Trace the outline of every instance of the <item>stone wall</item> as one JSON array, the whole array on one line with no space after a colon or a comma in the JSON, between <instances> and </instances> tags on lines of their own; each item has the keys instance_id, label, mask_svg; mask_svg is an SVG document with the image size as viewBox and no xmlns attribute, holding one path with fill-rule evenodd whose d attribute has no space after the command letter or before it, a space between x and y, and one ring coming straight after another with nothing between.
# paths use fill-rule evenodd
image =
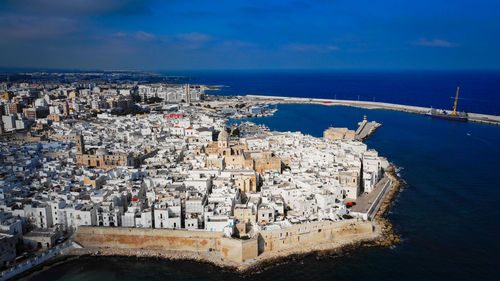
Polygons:
<instances>
[{"instance_id":1,"label":"stone wall","mask_svg":"<svg viewBox=\"0 0 500 281\"><path fill-rule=\"evenodd\" d=\"M95 248L106 247L126 249L147 249L170 250L193 251L207 251L214 250L218 251L220 248L220 239L224 237L224 233L220 232L194 231L159 229L127 228L101 227L79 227L75 237L77 242L86 248Z\"/></svg>"},{"instance_id":2,"label":"stone wall","mask_svg":"<svg viewBox=\"0 0 500 281\"><path fill-rule=\"evenodd\" d=\"M246 240L223 238L221 241L221 247L220 251L223 258L229 260L240 263L258 256L258 243L256 238Z\"/></svg>"},{"instance_id":3,"label":"stone wall","mask_svg":"<svg viewBox=\"0 0 500 281\"><path fill-rule=\"evenodd\" d=\"M266 252L283 250L298 247L303 247L309 245L316 245L322 243L326 243L335 242L336 240L345 239L356 235L373 232L373 227L371 222L363 221L350 220L348 221L335 222L325 221L295 225L285 229L262 231L259 238L259 253Z\"/></svg>"},{"instance_id":4,"label":"stone wall","mask_svg":"<svg viewBox=\"0 0 500 281\"><path fill-rule=\"evenodd\" d=\"M253 259L265 252L272 252L297 248L305 249L309 246L314 246L324 243L330 243L351 238L361 234L368 234L373 232L372 222L350 220L339 222L317 222L297 225L284 229L262 231L257 237L247 240L226 238L222 232L195 231L158 229L99 227L79 227L75 237L76 241L86 248L96 249L105 248L135 250L173 251L202 252L212 251L219 253L224 260L240 263Z\"/></svg>"}]
</instances>

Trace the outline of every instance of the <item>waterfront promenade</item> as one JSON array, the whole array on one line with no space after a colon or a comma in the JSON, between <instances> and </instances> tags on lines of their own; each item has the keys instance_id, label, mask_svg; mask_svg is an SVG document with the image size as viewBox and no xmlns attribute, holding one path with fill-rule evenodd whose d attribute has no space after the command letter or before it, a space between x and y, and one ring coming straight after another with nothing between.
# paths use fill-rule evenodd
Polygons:
<instances>
[{"instance_id":1,"label":"waterfront promenade","mask_svg":"<svg viewBox=\"0 0 500 281\"><path fill-rule=\"evenodd\" d=\"M417 114L426 114L431 108L415 106L395 104L382 102L348 100L327 99L311 98L290 97L274 96L252 95L247 95L246 97L248 102L263 103L297 104L316 104L328 106L346 106L370 109L379 109L399 111ZM500 116L475 113L468 113L468 117L469 121L489 124L500 125ZM448 114L452 112L447 109Z\"/></svg>"},{"instance_id":2,"label":"waterfront promenade","mask_svg":"<svg viewBox=\"0 0 500 281\"><path fill-rule=\"evenodd\" d=\"M35 267L44 263L58 256L67 254L75 248L72 241L68 240L62 244L58 245L51 249L43 252L23 261L16 264L7 269L0 272L0 281L8 280L15 277L20 274L30 270Z\"/></svg>"}]
</instances>

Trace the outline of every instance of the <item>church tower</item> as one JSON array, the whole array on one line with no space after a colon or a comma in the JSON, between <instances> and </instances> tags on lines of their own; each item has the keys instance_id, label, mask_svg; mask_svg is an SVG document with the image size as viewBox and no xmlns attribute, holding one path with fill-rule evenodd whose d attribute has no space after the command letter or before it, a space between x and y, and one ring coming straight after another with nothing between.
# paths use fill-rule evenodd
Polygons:
<instances>
[{"instance_id":1,"label":"church tower","mask_svg":"<svg viewBox=\"0 0 500 281\"><path fill-rule=\"evenodd\" d=\"M77 134L75 137L76 141L77 154L85 154L85 150L84 139L82 135L81 134Z\"/></svg>"},{"instance_id":2,"label":"church tower","mask_svg":"<svg viewBox=\"0 0 500 281\"><path fill-rule=\"evenodd\" d=\"M67 101L64 101L63 106L63 114L64 116L68 116L69 112L69 107Z\"/></svg>"},{"instance_id":3,"label":"church tower","mask_svg":"<svg viewBox=\"0 0 500 281\"><path fill-rule=\"evenodd\" d=\"M224 127L220 133L219 132L218 139L218 147L221 148L228 148L229 146L229 135L225 128Z\"/></svg>"}]
</instances>

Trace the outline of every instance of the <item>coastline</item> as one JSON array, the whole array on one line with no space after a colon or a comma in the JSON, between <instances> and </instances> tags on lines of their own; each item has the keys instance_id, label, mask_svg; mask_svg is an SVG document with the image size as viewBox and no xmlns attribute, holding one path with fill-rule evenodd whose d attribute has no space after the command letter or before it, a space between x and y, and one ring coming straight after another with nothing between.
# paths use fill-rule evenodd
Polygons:
<instances>
[{"instance_id":1,"label":"coastline","mask_svg":"<svg viewBox=\"0 0 500 281\"><path fill-rule=\"evenodd\" d=\"M69 262L82 257L122 257L152 259L159 259L167 261L189 261L206 264L233 271L238 274L247 275L255 274L277 265L300 259L306 256L313 255L320 257L336 257L363 247L388 247L400 243L400 239L386 215L392 206L395 199L404 186L403 181L395 173L395 166L391 165L385 172L392 180L393 184L380 203L380 207L372 222L375 228L374 232L367 234L354 234L348 237L344 237L338 241L322 243L289 249L263 253L256 258L239 263L223 259L220 253L214 251L210 252L200 251L196 252L173 250L166 251L158 249L129 249L104 247L75 249L47 263L42 264L26 272L23 276L28 276L65 262Z\"/></svg>"},{"instance_id":2,"label":"coastline","mask_svg":"<svg viewBox=\"0 0 500 281\"><path fill-rule=\"evenodd\" d=\"M58 256L52 259L50 259L19 274L14 276L6 280L17 280L21 281L28 280L29 278L54 267L65 263L70 262L79 258L78 256L73 255L69 253L67 253Z\"/></svg>"},{"instance_id":3,"label":"coastline","mask_svg":"<svg viewBox=\"0 0 500 281\"><path fill-rule=\"evenodd\" d=\"M379 109L397 111L423 115L427 113L431 108L415 106L397 104L381 102L347 100L328 99L310 98L292 97L274 96L256 95L246 95L245 97L249 102L264 103L295 104L315 104L327 106L346 106L367 109ZM496 125L500 125L500 116L476 113L468 113L468 120L471 122L475 122ZM452 112L449 110L444 110L448 113Z\"/></svg>"},{"instance_id":4,"label":"coastline","mask_svg":"<svg viewBox=\"0 0 500 281\"><path fill-rule=\"evenodd\" d=\"M206 264L232 271L239 274L246 275L256 274L274 266L303 258L312 255L319 257L336 257L363 247L389 247L397 244L401 241L394 229L392 223L385 217L396 197L404 186L404 182L396 173L396 168L392 163L385 171L392 183L380 202L377 206L378 210L372 221L374 232L357 234L334 241L321 242L316 245L299 246L294 248L262 253L255 258L240 263L226 260L217 252L194 252L174 250L154 249L123 249L107 247L75 249L37 266L23 273L20 278L26 278L60 264L73 261L82 257L120 257L163 260L168 261L188 261Z\"/></svg>"}]
</instances>

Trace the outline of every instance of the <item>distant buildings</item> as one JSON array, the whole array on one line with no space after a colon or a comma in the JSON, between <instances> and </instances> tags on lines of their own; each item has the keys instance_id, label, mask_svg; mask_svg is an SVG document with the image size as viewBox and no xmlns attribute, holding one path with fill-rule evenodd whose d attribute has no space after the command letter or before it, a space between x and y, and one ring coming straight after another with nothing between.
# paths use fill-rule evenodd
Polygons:
<instances>
[{"instance_id":1,"label":"distant buildings","mask_svg":"<svg viewBox=\"0 0 500 281\"><path fill-rule=\"evenodd\" d=\"M171 103L177 103L184 102L188 103L193 102L197 102L202 100L204 96L204 86L198 85L190 85L188 84L182 85L154 84L149 85L139 85L137 90L138 94L143 101L153 98L159 98L166 102Z\"/></svg>"}]
</instances>

